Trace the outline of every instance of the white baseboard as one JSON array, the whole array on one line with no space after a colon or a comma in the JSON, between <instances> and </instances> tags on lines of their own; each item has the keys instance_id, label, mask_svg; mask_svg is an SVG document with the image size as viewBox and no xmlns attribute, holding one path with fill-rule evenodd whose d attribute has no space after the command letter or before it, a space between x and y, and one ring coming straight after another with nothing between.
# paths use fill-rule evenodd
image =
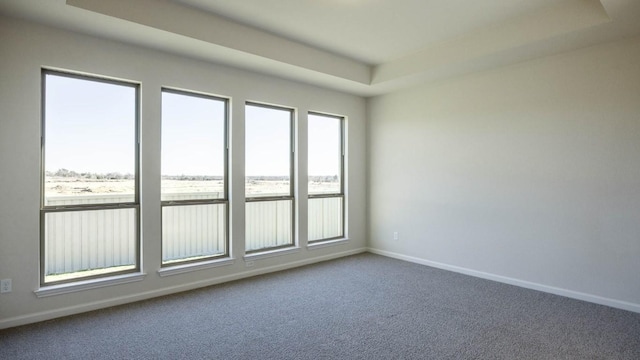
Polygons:
<instances>
[{"instance_id":1,"label":"white baseboard","mask_svg":"<svg viewBox=\"0 0 640 360\"><path fill-rule=\"evenodd\" d=\"M419 264L450 271L512 285L535 290L602 305L634 312L640 313L640 304L632 303L585 293L570 290L541 284L498 275L446 264L432 261L388 251L373 248L369 248L368 251L375 254Z\"/></svg>"},{"instance_id":2,"label":"white baseboard","mask_svg":"<svg viewBox=\"0 0 640 360\"><path fill-rule=\"evenodd\" d=\"M46 311L18 316L0 320L0 329L2 329L34 323L100 309L153 298L196 289L227 282L255 276L289 269L321 262L366 252L366 247L350 250L277 265L245 271L225 276L203 280L155 290L99 301Z\"/></svg>"}]
</instances>

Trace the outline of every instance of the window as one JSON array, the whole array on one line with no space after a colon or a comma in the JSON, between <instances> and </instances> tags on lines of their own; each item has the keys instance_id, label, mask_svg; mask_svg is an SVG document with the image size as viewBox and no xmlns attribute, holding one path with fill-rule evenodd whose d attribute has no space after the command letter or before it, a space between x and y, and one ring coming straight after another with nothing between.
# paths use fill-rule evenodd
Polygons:
<instances>
[{"instance_id":1,"label":"window","mask_svg":"<svg viewBox=\"0 0 640 360\"><path fill-rule=\"evenodd\" d=\"M228 155L227 136L228 100L211 96L166 89L162 90L162 169L161 189L162 211L162 266L199 261L228 255L228 218L227 163Z\"/></svg>"},{"instance_id":2,"label":"window","mask_svg":"<svg viewBox=\"0 0 640 360\"><path fill-rule=\"evenodd\" d=\"M344 118L314 113L309 113L308 118L308 239L309 242L333 239L344 237L344 135Z\"/></svg>"},{"instance_id":3,"label":"window","mask_svg":"<svg viewBox=\"0 0 640 360\"><path fill-rule=\"evenodd\" d=\"M290 109L251 103L247 103L245 110L245 158L246 230L245 250L247 253L290 246L294 244L294 202L293 191L294 187L293 178L293 130L294 112Z\"/></svg>"},{"instance_id":4,"label":"window","mask_svg":"<svg viewBox=\"0 0 640 360\"><path fill-rule=\"evenodd\" d=\"M137 84L46 70L42 72L42 161L41 232L41 285L48 285L123 273L139 271L140 248L139 243L138 110L139 88Z\"/></svg>"}]
</instances>

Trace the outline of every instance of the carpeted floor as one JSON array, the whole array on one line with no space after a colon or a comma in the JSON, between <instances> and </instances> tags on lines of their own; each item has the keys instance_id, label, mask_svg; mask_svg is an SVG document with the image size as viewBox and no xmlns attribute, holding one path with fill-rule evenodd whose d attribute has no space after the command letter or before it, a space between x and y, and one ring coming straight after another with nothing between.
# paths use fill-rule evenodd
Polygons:
<instances>
[{"instance_id":1,"label":"carpeted floor","mask_svg":"<svg viewBox=\"0 0 640 360\"><path fill-rule=\"evenodd\" d=\"M56 320L0 331L0 359L7 359L635 359L640 359L640 314L629 312L440 270L370 254L363 254L296 269Z\"/></svg>"}]
</instances>

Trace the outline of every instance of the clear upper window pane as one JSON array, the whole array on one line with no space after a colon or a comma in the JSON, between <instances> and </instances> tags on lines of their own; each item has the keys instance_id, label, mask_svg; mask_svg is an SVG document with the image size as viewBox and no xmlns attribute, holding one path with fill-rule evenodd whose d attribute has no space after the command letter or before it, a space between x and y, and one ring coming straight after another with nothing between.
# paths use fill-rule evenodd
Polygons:
<instances>
[{"instance_id":1,"label":"clear upper window pane","mask_svg":"<svg viewBox=\"0 0 640 360\"><path fill-rule=\"evenodd\" d=\"M308 194L337 194L341 193L342 170L342 119L335 117L325 116L314 114L308 114Z\"/></svg>"},{"instance_id":2,"label":"clear upper window pane","mask_svg":"<svg viewBox=\"0 0 640 360\"><path fill-rule=\"evenodd\" d=\"M188 94L162 91L162 175L161 188L163 201L179 200L216 199L226 198L225 193L225 128L226 104L224 100Z\"/></svg>"},{"instance_id":3,"label":"clear upper window pane","mask_svg":"<svg viewBox=\"0 0 640 360\"><path fill-rule=\"evenodd\" d=\"M130 202L135 202L136 146L136 87L132 85L110 83L49 73L45 75L44 154L44 204L48 206L54 203L64 205Z\"/></svg>"},{"instance_id":4,"label":"clear upper window pane","mask_svg":"<svg viewBox=\"0 0 640 360\"><path fill-rule=\"evenodd\" d=\"M247 104L245 112L245 162L246 170L245 189L247 197L286 196L291 196L291 175L292 157L291 138L292 110L267 107Z\"/></svg>"}]
</instances>

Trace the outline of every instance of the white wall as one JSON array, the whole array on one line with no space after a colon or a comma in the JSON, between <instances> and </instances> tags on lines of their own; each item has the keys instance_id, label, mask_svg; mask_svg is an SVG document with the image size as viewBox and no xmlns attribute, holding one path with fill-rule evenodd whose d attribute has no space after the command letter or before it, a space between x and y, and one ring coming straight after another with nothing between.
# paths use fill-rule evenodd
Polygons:
<instances>
[{"instance_id":1,"label":"white wall","mask_svg":"<svg viewBox=\"0 0 640 360\"><path fill-rule=\"evenodd\" d=\"M401 258L640 312L640 37L584 49L374 98L368 102L368 197L370 202L368 224L370 247L379 252ZM399 231L399 240L393 241L393 231Z\"/></svg>"},{"instance_id":2,"label":"white wall","mask_svg":"<svg viewBox=\"0 0 640 360\"><path fill-rule=\"evenodd\" d=\"M0 208L0 278L13 278L13 293L0 295L0 328L7 327L155 296L331 258L361 251L365 248L365 100L359 97L198 61L6 18L0 17ZM34 293L39 285L40 109L40 71L43 66L96 74L141 82L141 150L143 271L147 274L144 281L38 299ZM339 245L310 250L306 246L306 201L299 201L300 215L298 221L300 252L256 261L254 267L247 268L242 260L244 228L244 142L243 125L244 103L247 99L294 107L298 112L298 164L300 168L297 193L300 199L306 197L306 113L310 110L347 115L348 140L347 215L349 241ZM231 170L232 246L236 260L232 265L161 278L157 272L160 266L160 86L169 86L232 97L231 143L232 147Z\"/></svg>"}]
</instances>

